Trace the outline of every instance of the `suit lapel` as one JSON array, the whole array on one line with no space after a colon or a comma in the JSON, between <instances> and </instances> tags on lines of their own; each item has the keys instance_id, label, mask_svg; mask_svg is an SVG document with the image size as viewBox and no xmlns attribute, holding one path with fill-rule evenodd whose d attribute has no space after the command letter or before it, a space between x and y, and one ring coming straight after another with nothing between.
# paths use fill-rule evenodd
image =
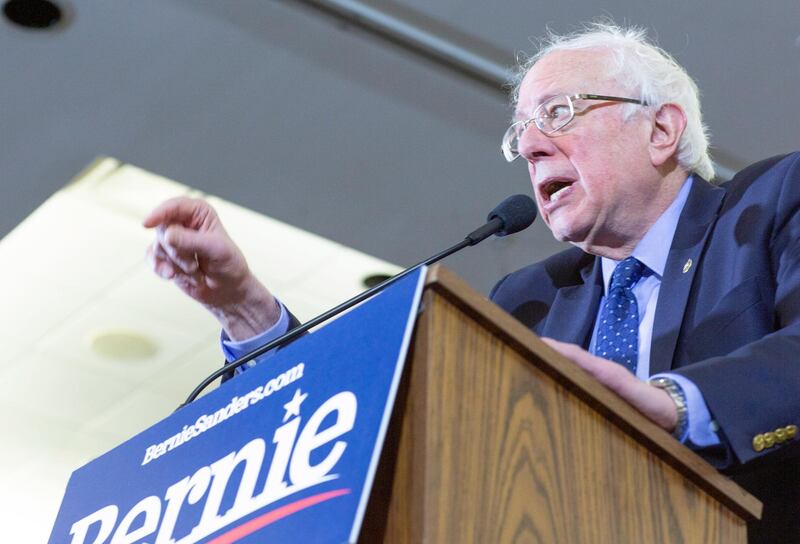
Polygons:
<instances>
[{"instance_id":1,"label":"suit lapel","mask_svg":"<svg viewBox=\"0 0 800 544\"><path fill-rule=\"evenodd\" d=\"M653 374L670 370L688 298L696 271L709 235L713 228L725 191L718 187L713 186L701 178L695 176L691 190L678 223L664 270L654 322L651 349L650 374Z\"/></svg>"},{"instance_id":2,"label":"suit lapel","mask_svg":"<svg viewBox=\"0 0 800 544\"><path fill-rule=\"evenodd\" d=\"M541 336L551 337L564 342L574 343L587 348L591 337L592 327L596 317L599 301L603 291L600 259L587 255L587 262L580 271L580 283L563 287L558 290L552 304Z\"/></svg>"}]
</instances>

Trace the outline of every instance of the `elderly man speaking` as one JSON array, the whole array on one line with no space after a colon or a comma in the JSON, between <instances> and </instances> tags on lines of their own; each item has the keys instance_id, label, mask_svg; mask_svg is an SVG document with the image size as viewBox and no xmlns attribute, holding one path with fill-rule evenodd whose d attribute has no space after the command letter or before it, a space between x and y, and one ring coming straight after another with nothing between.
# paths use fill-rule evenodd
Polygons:
<instances>
[{"instance_id":1,"label":"elderly man speaking","mask_svg":"<svg viewBox=\"0 0 800 544\"><path fill-rule=\"evenodd\" d=\"M669 55L646 41L643 31L598 23L570 36L553 36L523 68L515 94L515 119L501 140L506 160L526 160L534 194L542 217L557 239L574 244L573 248L504 277L491 292L491 299L663 428L723 470L764 502L764 520L750 528L750 542L786 542L800 540L800 360L800 251L800 153L768 159L747 168L719 187L707 182L714 176L695 83ZM154 270L210 309L225 329L224 349L230 358L287 330L292 318L253 274L207 203L180 198L165 203L148 215L144 226L157 227L158 237L149 251Z\"/></svg>"}]
</instances>

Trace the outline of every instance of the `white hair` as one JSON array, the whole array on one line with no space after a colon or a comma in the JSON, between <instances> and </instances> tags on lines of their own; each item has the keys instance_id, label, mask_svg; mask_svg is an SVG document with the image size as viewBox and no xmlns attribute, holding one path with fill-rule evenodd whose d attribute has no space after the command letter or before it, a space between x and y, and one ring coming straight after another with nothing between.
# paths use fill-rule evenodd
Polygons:
<instances>
[{"instance_id":1,"label":"white hair","mask_svg":"<svg viewBox=\"0 0 800 544\"><path fill-rule=\"evenodd\" d=\"M513 102L517 102L522 79L538 60L555 51L595 49L609 51L609 75L637 98L656 109L665 104L675 104L681 107L685 114L687 123L678 145L677 162L688 171L696 173L710 181L714 176L713 164L709 155L708 130L702 119L698 86L670 54L647 40L646 30L636 27L622 28L612 23L603 21L590 23L580 31L566 35L559 35L549 31L536 54L521 61L513 89ZM641 110L639 106L632 105L625 110L626 118ZM575 92L595 92L590 89Z\"/></svg>"}]
</instances>

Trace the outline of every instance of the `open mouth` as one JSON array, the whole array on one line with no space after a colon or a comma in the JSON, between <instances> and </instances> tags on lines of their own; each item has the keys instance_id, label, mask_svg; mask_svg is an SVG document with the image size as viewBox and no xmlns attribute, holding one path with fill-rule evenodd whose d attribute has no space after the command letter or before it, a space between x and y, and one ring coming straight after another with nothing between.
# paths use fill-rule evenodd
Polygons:
<instances>
[{"instance_id":1,"label":"open mouth","mask_svg":"<svg viewBox=\"0 0 800 544\"><path fill-rule=\"evenodd\" d=\"M545 201L552 202L556 201L565 194L567 189L571 186L573 182L568 180L553 180L544 184L541 190L544 197Z\"/></svg>"}]
</instances>

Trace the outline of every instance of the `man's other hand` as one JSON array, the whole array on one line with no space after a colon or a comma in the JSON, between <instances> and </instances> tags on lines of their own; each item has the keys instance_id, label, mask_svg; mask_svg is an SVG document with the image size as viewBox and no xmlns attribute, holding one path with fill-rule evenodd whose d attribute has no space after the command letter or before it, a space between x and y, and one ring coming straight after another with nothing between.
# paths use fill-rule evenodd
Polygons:
<instances>
[{"instance_id":1,"label":"man's other hand","mask_svg":"<svg viewBox=\"0 0 800 544\"><path fill-rule=\"evenodd\" d=\"M565 343L549 338L542 338L543 341L560 354L576 363L601 383L613 391L651 420L661 427L670 432L675 429L678 419L677 407L669 395L663 390L640 380L620 364L594 355L574 344Z\"/></svg>"}]
</instances>

